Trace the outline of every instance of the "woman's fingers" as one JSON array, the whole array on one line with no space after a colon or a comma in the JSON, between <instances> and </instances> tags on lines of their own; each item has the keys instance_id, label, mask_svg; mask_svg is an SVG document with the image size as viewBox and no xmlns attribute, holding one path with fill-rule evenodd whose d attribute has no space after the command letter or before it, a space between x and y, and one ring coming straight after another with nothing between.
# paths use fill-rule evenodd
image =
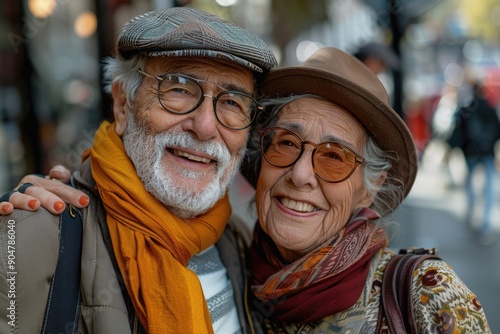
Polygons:
<instances>
[{"instance_id":1,"label":"woman's fingers","mask_svg":"<svg viewBox=\"0 0 500 334\"><path fill-rule=\"evenodd\" d=\"M4 202L0 202L0 215L7 215L11 213L13 211L14 207L11 203L3 201Z\"/></svg>"},{"instance_id":2,"label":"woman's fingers","mask_svg":"<svg viewBox=\"0 0 500 334\"><path fill-rule=\"evenodd\" d=\"M8 192L4 194L0 197L0 210L3 215L11 213L14 208L23 209L31 211L34 211L38 209L40 205L40 201L39 200L28 195L24 194L24 191L33 185L25 183L21 186L17 187L17 189Z\"/></svg>"},{"instance_id":3,"label":"woman's fingers","mask_svg":"<svg viewBox=\"0 0 500 334\"><path fill-rule=\"evenodd\" d=\"M57 180L49 179L33 175L26 175L21 181L18 187L13 191L3 195L0 199L0 208L1 214L8 214L12 212L13 208L31 211L36 211L41 206L55 214L61 213L65 207L65 202L79 208L87 207L89 200L87 195L81 191L76 189ZM63 170L50 171L63 180L69 181L69 175Z\"/></svg>"},{"instance_id":4,"label":"woman's fingers","mask_svg":"<svg viewBox=\"0 0 500 334\"><path fill-rule=\"evenodd\" d=\"M54 165L49 172L49 178L56 179L62 182L67 184L70 180L71 174L70 170L61 165Z\"/></svg>"},{"instance_id":5,"label":"woman's fingers","mask_svg":"<svg viewBox=\"0 0 500 334\"><path fill-rule=\"evenodd\" d=\"M40 200L43 207L50 211L59 213L63 211L65 206L64 203L68 203L78 208L82 208L87 206L89 202L89 199L87 195L81 191L57 180L38 178L35 176L26 176L23 180L30 183L33 183L35 186L26 189L25 193Z\"/></svg>"}]
</instances>

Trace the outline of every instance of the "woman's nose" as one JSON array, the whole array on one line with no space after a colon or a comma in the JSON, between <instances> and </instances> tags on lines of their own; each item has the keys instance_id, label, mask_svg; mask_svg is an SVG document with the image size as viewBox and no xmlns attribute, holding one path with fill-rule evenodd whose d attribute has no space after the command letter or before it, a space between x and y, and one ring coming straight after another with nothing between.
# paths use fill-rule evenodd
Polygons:
<instances>
[{"instance_id":1,"label":"woman's nose","mask_svg":"<svg viewBox=\"0 0 500 334\"><path fill-rule=\"evenodd\" d=\"M298 187L310 186L311 187L316 187L318 183L318 180L315 174L314 168L312 163L312 159L313 149L311 148L309 149L305 148L302 154L296 163L290 167L290 169L287 174L288 180Z\"/></svg>"}]
</instances>

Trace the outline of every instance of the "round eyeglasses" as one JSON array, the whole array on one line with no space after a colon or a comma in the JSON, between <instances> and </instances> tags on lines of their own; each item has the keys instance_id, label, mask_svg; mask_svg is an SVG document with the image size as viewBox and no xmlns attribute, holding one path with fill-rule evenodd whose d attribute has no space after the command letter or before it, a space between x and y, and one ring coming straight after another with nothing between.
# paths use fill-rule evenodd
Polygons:
<instances>
[{"instance_id":1,"label":"round eyeglasses","mask_svg":"<svg viewBox=\"0 0 500 334\"><path fill-rule=\"evenodd\" d=\"M240 91L229 91L217 84L213 83L224 91L215 96L205 94L200 83L212 83L208 81L197 79L181 74L167 74L159 76L153 76L143 71L139 70L140 73L158 81L158 89L157 94L160 105L166 110L174 114L182 115L187 114L193 111L201 105L206 97L213 98L213 106L216 118L225 127L236 130L241 130L250 126L258 112L263 109L252 96Z\"/></svg>"},{"instance_id":2,"label":"round eyeglasses","mask_svg":"<svg viewBox=\"0 0 500 334\"><path fill-rule=\"evenodd\" d=\"M308 144L314 147L311 157L313 169L316 175L321 179L330 183L339 183L349 178L358 166L364 162L364 158L359 155L352 150L339 143L333 142L325 142L317 144L310 141L305 141L296 133L288 129L276 127L257 131L261 137L260 146L261 153L267 162L276 167L284 168L292 166L299 160L303 153L305 144Z\"/></svg>"}]
</instances>

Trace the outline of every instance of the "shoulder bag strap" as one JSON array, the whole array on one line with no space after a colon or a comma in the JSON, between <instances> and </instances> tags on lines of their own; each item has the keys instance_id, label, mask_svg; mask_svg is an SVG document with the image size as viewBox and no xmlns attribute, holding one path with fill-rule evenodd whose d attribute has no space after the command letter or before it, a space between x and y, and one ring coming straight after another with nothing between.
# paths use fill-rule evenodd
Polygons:
<instances>
[{"instance_id":1,"label":"shoulder bag strap","mask_svg":"<svg viewBox=\"0 0 500 334\"><path fill-rule=\"evenodd\" d=\"M382 282L381 294L381 311L387 322L391 333L406 333L405 325L402 316L397 296L396 286L393 285L393 281L395 280L400 263L403 259L405 255L396 255L387 263Z\"/></svg>"},{"instance_id":2,"label":"shoulder bag strap","mask_svg":"<svg viewBox=\"0 0 500 334\"><path fill-rule=\"evenodd\" d=\"M41 333L77 333L80 307L80 301L81 257L83 226L81 212L69 205L68 204L66 209L60 216L59 255L56 270L53 276L49 292L45 314Z\"/></svg>"},{"instance_id":3,"label":"shoulder bag strap","mask_svg":"<svg viewBox=\"0 0 500 334\"><path fill-rule=\"evenodd\" d=\"M419 249L415 250L401 250L399 254L393 257L388 263L386 267L382 283L381 312L388 324L390 333L408 333L417 334L417 328L413 316L412 298L413 276L414 272L421 262L427 259L440 259L436 254L436 250Z\"/></svg>"}]
</instances>

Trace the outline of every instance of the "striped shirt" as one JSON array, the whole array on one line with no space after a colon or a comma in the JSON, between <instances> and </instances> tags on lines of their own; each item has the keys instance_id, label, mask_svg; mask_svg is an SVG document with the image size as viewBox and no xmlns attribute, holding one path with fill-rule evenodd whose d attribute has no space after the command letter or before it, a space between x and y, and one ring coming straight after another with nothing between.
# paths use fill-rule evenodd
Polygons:
<instances>
[{"instance_id":1,"label":"striped shirt","mask_svg":"<svg viewBox=\"0 0 500 334\"><path fill-rule=\"evenodd\" d=\"M201 283L211 317L213 328L215 333L241 333L232 285L227 275L227 271L222 262L216 246L212 246L202 252L192 257L187 267L197 275Z\"/></svg>"}]
</instances>

